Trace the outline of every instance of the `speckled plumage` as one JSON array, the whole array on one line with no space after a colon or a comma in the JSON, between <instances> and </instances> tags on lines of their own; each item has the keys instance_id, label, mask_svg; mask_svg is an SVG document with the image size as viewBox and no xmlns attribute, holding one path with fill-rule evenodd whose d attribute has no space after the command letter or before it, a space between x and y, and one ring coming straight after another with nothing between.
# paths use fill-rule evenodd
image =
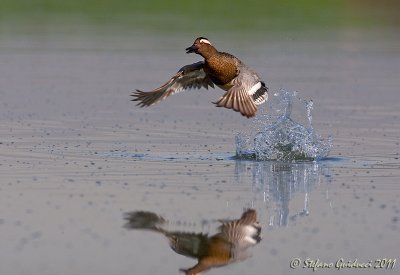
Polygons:
<instances>
[{"instance_id":1,"label":"speckled plumage","mask_svg":"<svg viewBox=\"0 0 400 275\"><path fill-rule=\"evenodd\" d=\"M237 65L238 65L240 61L230 54L217 52L216 54L212 56L205 60L204 70L215 84L221 86L227 85L231 81L238 75Z\"/></svg>"},{"instance_id":2,"label":"speckled plumage","mask_svg":"<svg viewBox=\"0 0 400 275\"><path fill-rule=\"evenodd\" d=\"M223 107L237 111L249 118L255 116L257 109L257 105L261 104L267 100L268 96L268 90L264 83L260 79L256 72L251 69L234 56L228 53L220 52L204 37L199 37L194 42L192 46L186 49L187 53L193 52L202 56L204 61L199 62L185 66L178 71L170 80L160 87L149 92L143 92L139 90L132 94L134 98L133 101L138 101L138 105L142 107L152 105L160 101L173 94L189 88L213 87L213 83L227 92L215 103L219 107Z\"/></svg>"}]
</instances>

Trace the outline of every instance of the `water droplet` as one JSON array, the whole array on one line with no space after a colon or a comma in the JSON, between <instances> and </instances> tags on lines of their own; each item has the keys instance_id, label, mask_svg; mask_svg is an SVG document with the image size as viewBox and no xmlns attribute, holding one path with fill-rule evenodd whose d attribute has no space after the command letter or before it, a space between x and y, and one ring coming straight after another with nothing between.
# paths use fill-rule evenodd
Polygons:
<instances>
[{"instance_id":1,"label":"water droplet","mask_svg":"<svg viewBox=\"0 0 400 275\"><path fill-rule=\"evenodd\" d=\"M312 118L313 100L307 101L299 98L297 92L290 93L286 91L282 90L280 92L274 93L269 102L266 111L260 113L256 118L251 126L250 132L240 133L236 136L236 153L237 157L242 159L273 160L289 161L298 160L314 160L326 157L333 145L331 137L324 139L316 133L312 126ZM304 121L303 123L298 121Z\"/></svg>"}]
</instances>

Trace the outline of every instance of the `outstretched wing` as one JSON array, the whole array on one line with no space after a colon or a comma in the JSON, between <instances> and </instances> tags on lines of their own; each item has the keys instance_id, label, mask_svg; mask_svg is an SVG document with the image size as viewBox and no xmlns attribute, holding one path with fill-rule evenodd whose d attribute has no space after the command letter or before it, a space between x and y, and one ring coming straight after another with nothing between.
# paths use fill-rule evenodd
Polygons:
<instances>
[{"instance_id":1,"label":"outstretched wing","mask_svg":"<svg viewBox=\"0 0 400 275\"><path fill-rule=\"evenodd\" d=\"M257 111L257 107L253 100L251 95L248 94L246 87L238 86L232 86L215 104L219 107L223 107L234 110L240 113L248 118L255 116Z\"/></svg>"},{"instance_id":2,"label":"outstretched wing","mask_svg":"<svg viewBox=\"0 0 400 275\"><path fill-rule=\"evenodd\" d=\"M255 116L257 111L257 105L261 104L267 100L268 94L267 95L268 90L265 86L264 82L262 82L257 74L246 66L242 65L238 67L244 70L238 73L237 77L231 81L229 90L215 103L218 107L223 107L234 110L240 113L248 118Z\"/></svg>"},{"instance_id":3,"label":"outstretched wing","mask_svg":"<svg viewBox=\"0 0 400 275\"><path fill-rule=\"evenodd\" d=\"M149 92L145 92L138 90L132 94L133 98L132 101L138 101L137 105L141 107L150 106L162 100L171 95L187 89L198 89L202 87L208 89L209 86L214 88L214 85L210 78L206 75L203 68L204 62L200 61L183 67L168 81L160 87Z\"/></svg>"}]
</instances>

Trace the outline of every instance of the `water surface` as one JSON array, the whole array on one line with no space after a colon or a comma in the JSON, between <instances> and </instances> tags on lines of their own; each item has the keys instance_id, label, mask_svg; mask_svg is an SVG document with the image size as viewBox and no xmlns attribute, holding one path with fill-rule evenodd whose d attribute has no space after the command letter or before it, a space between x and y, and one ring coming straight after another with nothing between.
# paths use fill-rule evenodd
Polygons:
<instances>
[{"instance_id":1,"label":"water surface","mask_svg":"<svg viewBox=\"0 0 400 275\"><path fill-rule=\"evenodd\" d=\"M3 34L0 43L0 174L0 233L1 237L0 268L1 274L177 274L180 268L194 265L195 261L173 252L162 235L144 231L131 231L124 228L124 214L135 211L148 211L167 218L180 231L213 233L218 219L236 219L248 208L256 209L262 228L263 240L251 250L252 257L244 261L209 271L210 274L307 274L312 271L307 268L290 269L289 262L295 258L335 262L340 259L366 261L398 257L399 238L400 170L399 40L397 33L344 31L333 37L305 34L294 39L237 40L235 35L208 37L217 45L239 56L258 71L273 92L281 88L298 91L304 100L313 100L313 129L323 137L333 136L333 146L327 158L317 161L298 162L252 161L235 159L235 135L248 130L250 121L229 110L214 107L211 103L222 94L217 90L203 90L181 93L152 108L138 109L128 99L131 90L153 88L168 78L182 65L197 61L199 57L184 54L184 48L192 42L193 37L152 35L137 37L115 33L103 34L45 33L41 36L26 34ZM349 269L341 272L376 274L377 270L370 268L365 270ZM337 274L336 269L325 269L318 272ZM382 271L395 274L397 268ZM158 46L163 38L163 47Z\"/></svg>"}]
</instances>

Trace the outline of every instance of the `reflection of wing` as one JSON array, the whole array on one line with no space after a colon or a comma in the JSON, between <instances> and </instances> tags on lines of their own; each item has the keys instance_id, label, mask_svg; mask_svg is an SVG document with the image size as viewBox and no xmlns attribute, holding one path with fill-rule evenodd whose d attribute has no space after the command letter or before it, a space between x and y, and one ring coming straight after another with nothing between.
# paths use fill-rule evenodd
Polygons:
<instances>
[{"instance_id":1,"label":"reflection of wing","mask_svg":"<svg viewBox=\"0 0 400 275\"><path fill-rule=\"evenodd\" d=\"M209 86L214 88L214 85L210 79L206 75L203 69L204 62L200 61L183 67L168 81L160 87L149 92L145 92L138 90L132 94L133 98L132 101L138 101L138 105L141 107L150 106L162 100L171 95L184 90L194 88L199 88L203 87L208 89Z\"/></svg>"},{"instance_id":2,"label":"reflection of wing","mask_svg":"<svg viewBox=\"0 0 400 275\"><path fill-rule=\"evenodd\" d=\"M124 227L128 229L135 229L154 230L163 233L164 231L162 228L163 224L166 222L164 218L154 213L145 211L133 211L135 212L130 212L125 214L125 220L127 221Z\"/></svg>"},{"instance_id":3,"label":"reflection of wing","mask_svg":"<svg viewBox=\"0 0 400 275\"><path fill-rule=\"evenodd\" d=\"M196 258L200 258L207 254L208 244L208 239L209 241L208 235L200 233L173 232L169 232L164 235L168 238L171 248L177 253L186 256Z\"/></svg>"},{"instance_id":4,"label":"reflection of wing","mask_svg":"<svg viewBox=\"0 0 400 275\"><path fill-rule=\"evenodd\" d=\"M260 235L261 231L261 225L257 222L256 211L252 209L250 209L243 213L240 219L227 222L223 223L220 227L220 232L218 235L230 242L237 249L242 250L247 248L258 243L261 239Z\"/></svg>"}]
</instances>

